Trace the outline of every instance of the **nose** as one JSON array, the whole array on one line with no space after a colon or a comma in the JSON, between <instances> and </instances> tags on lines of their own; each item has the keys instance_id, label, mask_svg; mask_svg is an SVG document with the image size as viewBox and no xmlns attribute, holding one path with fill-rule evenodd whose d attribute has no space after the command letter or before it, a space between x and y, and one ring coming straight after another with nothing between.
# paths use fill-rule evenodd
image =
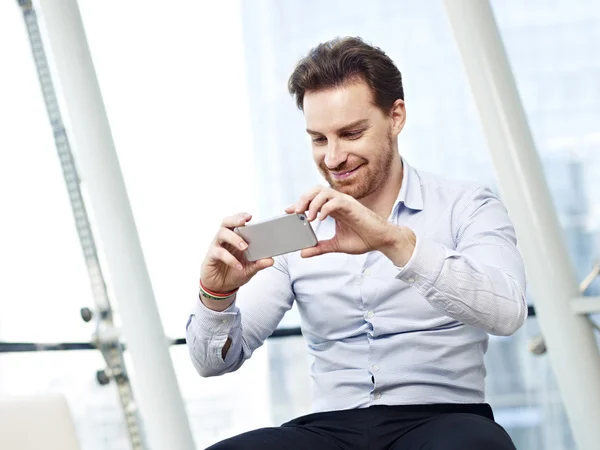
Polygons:
<instances>
[{"instance_id":1,"label":"nose","mask_svg":"<svg viewBox=\"0 0 600 450\"><path fill-rule=\"evenodd\" d=\"M339 166L346 161L347 157L347 153L343 151L340 147L339 142L330 140L328 143L327 152L325 158L325 163L328 169L333 169Z\"/></svg>"}]
</instances>

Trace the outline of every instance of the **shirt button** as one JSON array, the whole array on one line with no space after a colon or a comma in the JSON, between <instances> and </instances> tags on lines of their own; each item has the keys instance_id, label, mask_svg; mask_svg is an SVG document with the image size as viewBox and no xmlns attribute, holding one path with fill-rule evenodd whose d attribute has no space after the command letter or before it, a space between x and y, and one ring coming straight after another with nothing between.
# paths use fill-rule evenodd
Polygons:
<instances>
[{"instance_id":1,"label":"shirt button","mask_svg":"<svg viewBox=\"0 0 600 450\"><path fill-rule=\"evenodd\" d=\"M369 276L371 272L370 269L365 269L363 273L365 276Z\"/></svg>"},{"instance_id":2,"label":"shirt button","mask_svg":"<svg viewBox=\"0 0 600 450\"><path fill-rule=\"evenodd\" d=\"M413 283L415 282L415 278L413 277L409 278L408 281L409 283Z\"/></svg>"},{"instance_id":3,"label":"shirt button","mask_svg":"<svg viewBox=\"0 0 600 450\"><path fill-rule=\"evenodd\" d=\"M372 318L374 315L373 311L368 311L366 315L367 318Z\"/></svg>"},{"instance_id":4,"label":"shirt button","mask_svg":"<svg viewBox=\"0 0 600 450\"><path fill-rule=\"evenodd\" d=\"M378 370L379 372L379 366L377 364L373 364L372 367L373 371L377 372Z\"/></svg>"},{"instance_id":5,"label":"shirt button","mask_svg":"<svg viewBox=\"0 0 600 450\"><path fill-rule=\"evenodd\" d=\"M374 398L376 399L380 399L382 394L378 391L374 393Z\"/></svg>"},{"instance_id":6,"label":"shirt button","mask_svg":"<svg viewBox=\"0 0 600 450\"><path fill-rule=\"evenodd\" d=\"M224 319L223 318L222 323L225 324L229 323L229 319Z\"/></svg>"}]
</instances>

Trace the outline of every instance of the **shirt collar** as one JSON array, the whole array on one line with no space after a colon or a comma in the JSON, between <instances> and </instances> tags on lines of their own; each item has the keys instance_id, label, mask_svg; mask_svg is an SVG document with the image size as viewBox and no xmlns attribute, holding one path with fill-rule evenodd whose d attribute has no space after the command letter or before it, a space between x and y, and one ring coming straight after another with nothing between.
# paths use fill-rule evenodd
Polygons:
<instances>
[{"instance_id":1,"label":"shirt collar","mask_svg":"<svg viewBox=\"0 0 600 450\"><path fill-rule=\"evenodd\" d=\"M423 210L423 201L420 183L420 179L416 170L411 167L404 158L401 158L403 166L403 177L399 194L397 198L395 207L399 208L402 203L406 208L418 211Z\"/></svg>"}]
</instances>

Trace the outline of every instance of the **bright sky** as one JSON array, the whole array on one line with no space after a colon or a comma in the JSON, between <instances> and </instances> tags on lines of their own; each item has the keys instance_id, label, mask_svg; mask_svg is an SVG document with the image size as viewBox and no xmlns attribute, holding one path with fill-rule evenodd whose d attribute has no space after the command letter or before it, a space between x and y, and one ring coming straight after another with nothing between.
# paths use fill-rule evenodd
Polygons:
<instances>
[{"instance_id":1,"label":"bright sky","mask_svg":"<svg viewBox=\"0 0 600 450\"><path fill-rule=\"evenodd\" d=\"M256 211L254 175L239 2L133 2L79 0L79 4L137 225L166 334L172 337L183 337L187 318L197 296L197 282L202 257L223 216L241 210ZM80 307L93 305L89 284L21 13L16 1L0 1L0 310L0 340L45 342L88 341L94 329L79 318ZM0 368L0 393L24 394L57 389L69 397L83 444L93 449L101 433L87 417L96 411L98 402L106 406L116 402L115 392L95 389L94 372L102 366L99 353L4 354ZM237 425L223 428L220 433L231 434L269 424L266 350L257 353L247 368L227 378L199 379L183 347L172 351L182 391L195 417L218 398L223 412L236 403L230 419ZM202 448L220 437L200 432L197 443ZM250 393L243 390L247 382L254 386ZM129 367L135 386L135 367Z\"/></svg>"},{"instance_id":2,"label":"bright sky","mask_svg":"<svg viewBox=\"0 0 600 450\"><path fill-rule=\"evenodd\" d=\"M175 7L167 2L96 2L85 0L79 2L122 168L157 299L167 335L182 337L186 316L196 296L198 271L204 251L222 217L238 210L253 210L255 204L250 133L239 2L179 2ZM79 318L79 308L91 304L88 281L52 136L43 103L22 16L16 1L0 2L0 53L2 60L0 79L0 202L2 218L0 222L0 339L15 341L67 341L87 339L93 330Z\"/></svg>"}]
</instances>

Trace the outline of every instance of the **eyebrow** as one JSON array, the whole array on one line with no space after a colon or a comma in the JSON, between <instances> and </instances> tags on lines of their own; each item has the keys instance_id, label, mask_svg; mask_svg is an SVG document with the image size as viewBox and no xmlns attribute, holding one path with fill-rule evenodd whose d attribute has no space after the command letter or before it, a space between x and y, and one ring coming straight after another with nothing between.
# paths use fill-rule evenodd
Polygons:
<instances>
[{"instance_id":1,"label":"eyebrow","mask_svg":"<svg viewBox=\"0 0 600 450\"><path fill-rule=\"evenodd\" d=\"M368 119L361 119L359 120L344 126L337 130L337 133L340 134L347 131L357 127L360 127L368 124ZM323 133L317 131L309 130L311 129L306 129L307 133L313 135L322 135Z\"/></svg>"}]
</instances>

